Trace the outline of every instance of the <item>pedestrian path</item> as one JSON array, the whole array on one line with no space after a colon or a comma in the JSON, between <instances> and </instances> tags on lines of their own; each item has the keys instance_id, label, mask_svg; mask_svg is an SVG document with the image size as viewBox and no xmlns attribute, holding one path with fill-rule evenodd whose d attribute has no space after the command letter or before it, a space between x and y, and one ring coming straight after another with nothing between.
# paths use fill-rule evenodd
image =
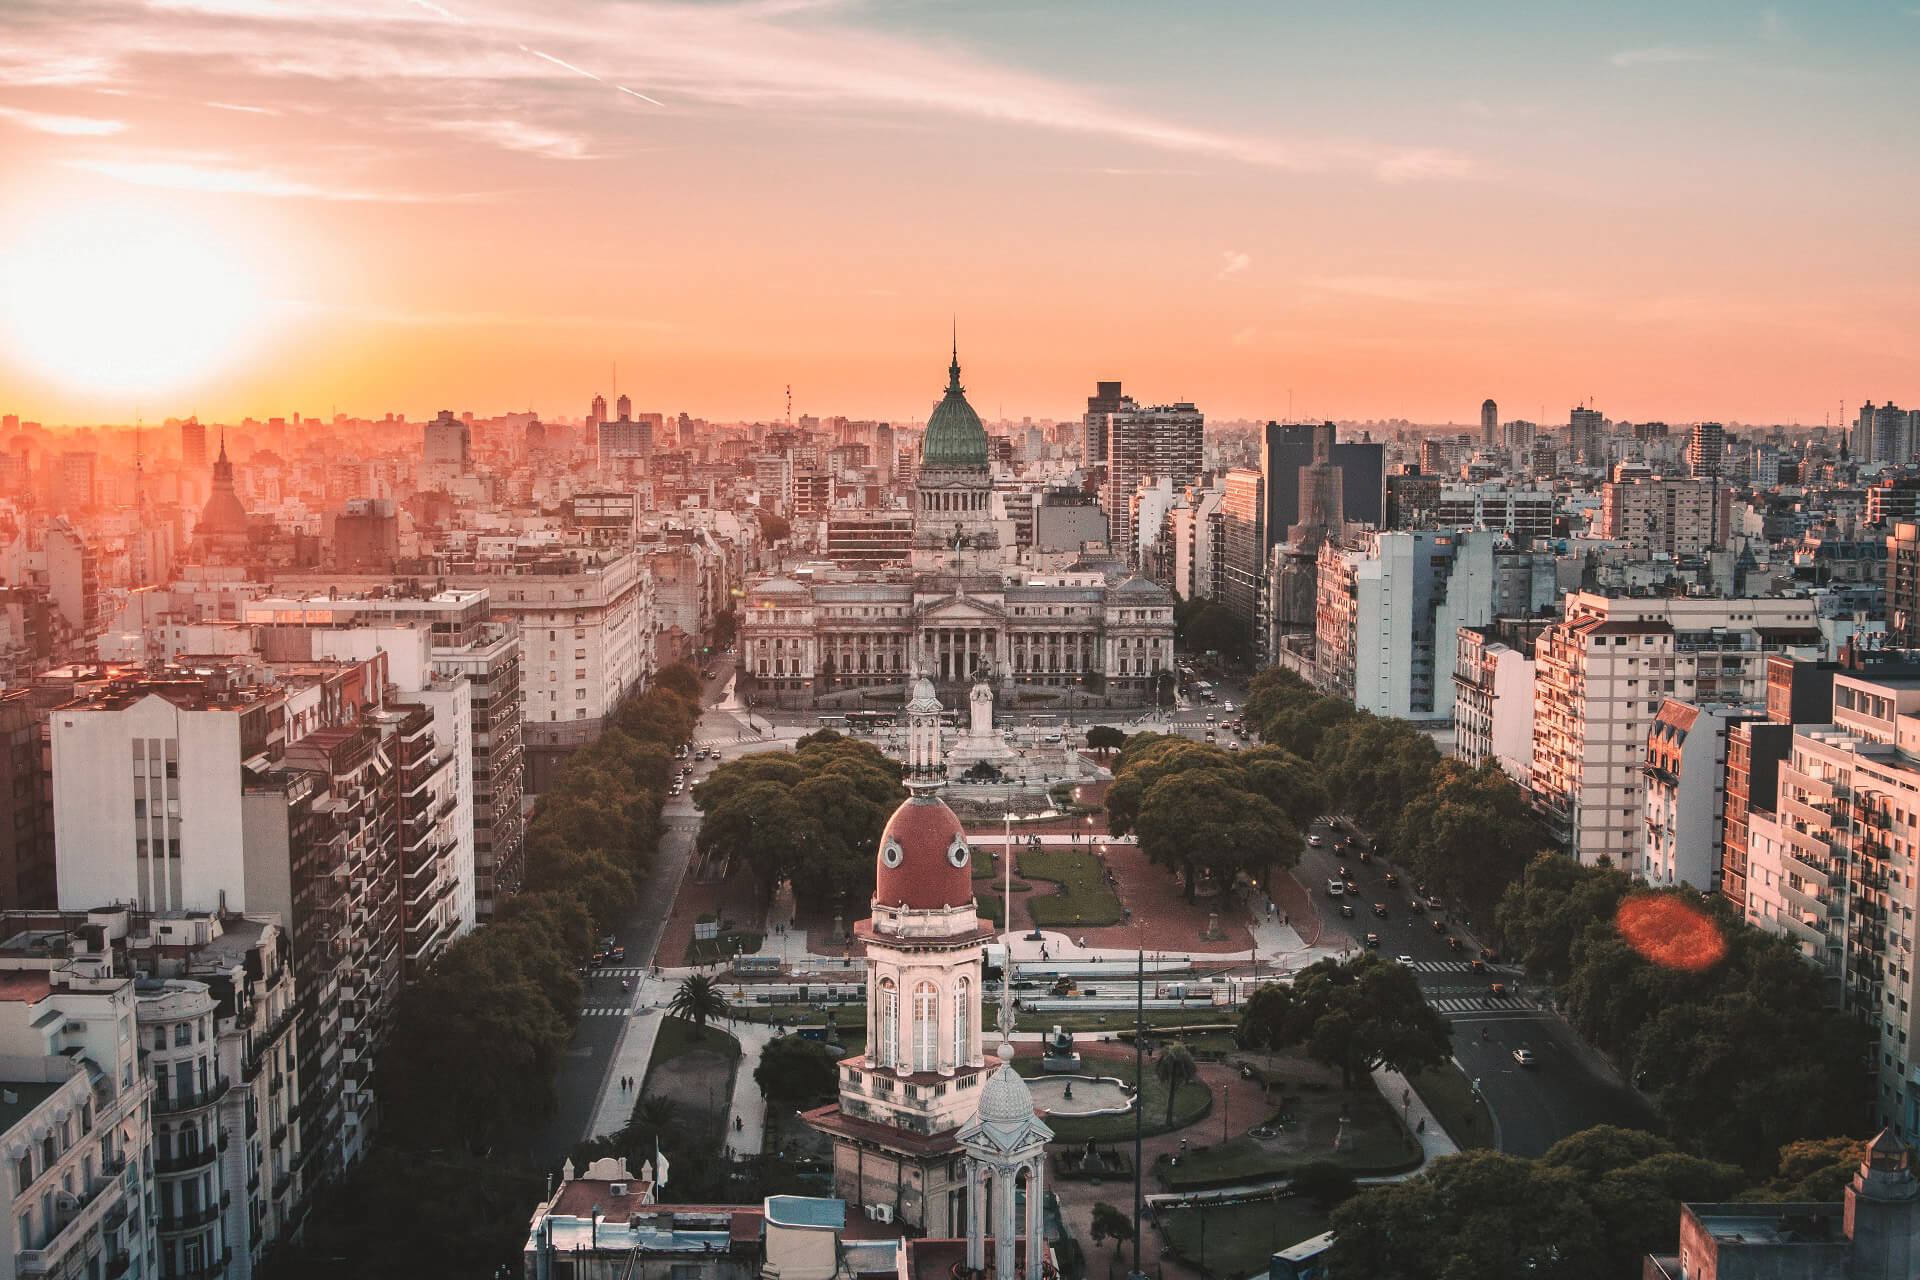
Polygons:
<instances>
[{"instance_id":1,"label":"pedestrian path","mask_svg":"<svg viewBox=\"0 0 1920 1280\"><path fill-rule=\"evenodd\" d=\"M616 1006L590 1005L585 1007L580 1011L583 1017L607 1016L612 1017L625 1017L633 1012L630 1006L624 1004Z\"/></svg>"},{"instance_id":2,"label":"pedestrian path","mask_svg":"<svg viewBox=\"0 0 1920 1280\"><path fill-rule=\"evenodd\" d=\"M626 1016L626 1020L603 1082L591 1125L583 1138L592 1139L614 1133L625 1127L643 1085L661 1020L660 1008L672 997L671 987L668 983L642 980L631 1005L619 1007L597 1016ZM631 1090L620 1087L623 1078L630 1078L634 1083Z\"/></svg>"},{"instance_id":3,"label":"pedestrian path","mask_svg":"<svg viewBox=\"0 0 1920 1280\"><path fill-rule=\"evenodd\" d=\"M1443 1013L1457 1013L1510 1010L1536 1010L1541 1007L1529 998L1512 996L1499 998L1475 996L1471 997L1456 997L1428 998L1427 1002L1433 1010Z\"/></svg>"}]
</instances>

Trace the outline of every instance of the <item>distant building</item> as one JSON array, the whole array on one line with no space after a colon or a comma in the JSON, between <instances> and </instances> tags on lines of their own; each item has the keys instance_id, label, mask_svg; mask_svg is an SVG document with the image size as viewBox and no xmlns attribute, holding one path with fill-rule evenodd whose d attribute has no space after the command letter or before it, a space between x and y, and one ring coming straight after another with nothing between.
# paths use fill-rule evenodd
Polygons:
<instances>
[{"instance_id":1,"label":"distant building","mask_svg":"<svg viewBox=\"0 0 1920 1280\"><path fill-rule=\"evenodd\" d=\"M1492 398L1484 400L1481 410L1481 443L1484 448L1493 449L1499 445L1499 420L1497 404Z\"/></svg>"},{"instance_id":2,"label":"distant building","mask_svg":"<svg viewBox=\"0 0 1920 1280\"><path fill-rule=\"evenodd\" d=\"M1724 785L1730 726L1738 721L1762 719L1758 708L1695 703L1668 697L1649 725L1642 772L1645 779L1645 844L1638 875L1649 884L1664 887L1682 885L1706 892L1717 892L1723 863L1723 838L1727 797Z\"/></svg>"},{"instance_id":3,"label":"distant building","mask_svg":"<svg viewBox=\"0 0 1920 1280\"><path fill-rule=\"evenodd\" d=\"M1492 627L1459 627L1454 672L1454 754L1473 767L1491 758L1522 786L1527 780L1532 752L1534 663L1528 655L1498 640Z\"/></svg>"},{"instance_id":4,"label":"distant building","mask_svg":"<svg viewBox=\"0 0 1920 1280\"><path fill-rule=\"evenodd\" d=\"M1695 478L1717 478L1722 475L1725 446L1725 433L1722 424L1715 422L1702 422L1694 425L1689 434L1687 449L1687 461L1690 475Z\"/></svg>"},{"instance_id":5,"label":"distant building","mask_svg":"<svg viewBox=\"0 0 1920 1280\"><path fill-rule=\"evenodd\" d=\"M425 477L432 483L470 474L472 469L471 444L471 429L468 423L457 418L449 411L441 410L437 417L423 426L423 467Z\"/></svg>"},{"instance_id":6,"label":"distant building","mask_svg":"<svg viewBox=\"0 0 1920 1280\"><path fill-rule=\"evenodd\" d=\"M1090 468L1106 463L1108 456L1108 416L1121 410L1124 400L1121 381L1097 382L1096 394L1088 397L1086 411L1083 417L1081 456L1083 466Z\"/></svg>"},{"instance_id":7,"label":"distant building","mask_svg":"<svg viewBox=\"0 0 1920 1280\"><path fill-rule=\"evenodd\" d=\"M1130 565L1138 564L1138 537L1134 526L1132 498L1144 480L1163 481L1178 489L1198 481L1204 470L1204 416L1189 402L1157 406L1140 406L1127 399L1119 410L1108 415L1107 470L1103 498L1109 521L1109 546Z\"/></svg>"}]
</instances>

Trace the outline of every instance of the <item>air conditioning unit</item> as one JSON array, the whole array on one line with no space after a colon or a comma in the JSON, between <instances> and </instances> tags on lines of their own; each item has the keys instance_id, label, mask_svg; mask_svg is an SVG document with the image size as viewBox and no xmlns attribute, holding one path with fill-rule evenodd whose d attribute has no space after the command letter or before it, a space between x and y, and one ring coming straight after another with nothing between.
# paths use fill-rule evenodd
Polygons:
<instances>
[{"instance_id":1,"label":"air conditioning unit","mask_svg":"<svg viewBox=\"0 0 1920 1280\"><path fill-rule=\"evenodd\" d=\"M626 1196L628 1189L628 1184L624 1182L612 1182L609 1188L611 1196L617 1197Z\"/></svg>"},{"instance_id":2,"label":"air conditioning unit","mask_svg":"<svg viewBox=\"0 0 1920 1280\"><path fill-rule=\"evenodd\" d=\"M892 1223L894 1219L894 1207L886 1204L873 1205L874 1220L881 1223Z\"/></svg>"}]
</instances>

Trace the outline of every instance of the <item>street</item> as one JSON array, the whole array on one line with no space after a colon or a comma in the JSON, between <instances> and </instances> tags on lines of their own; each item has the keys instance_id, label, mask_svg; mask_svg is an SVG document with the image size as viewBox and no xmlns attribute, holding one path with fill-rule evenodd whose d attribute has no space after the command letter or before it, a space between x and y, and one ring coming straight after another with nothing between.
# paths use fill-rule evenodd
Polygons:
<instances>
[{"instance_id":1,"label":"street","mask_svg":"<svg viewBox=\"0 0 1920 1280\"><path fill-rule=\"evenodd\" d=\"M1483 975L1470 971L1481 944L1452 913L1416 907L1411 884L1381 857L1361 863L1356 849L1336 850L1328 826L1316 821L1309 831L1326 843L1308 847L1295 875L1310 890L1322 924L1321 943L1362 949L1368 933L1379 935L1379 953L1387 958L1410 957L1429 1004L1453 1023L1454 1058L1478 1088L1493 1117L1500 1150L1523 1156L1538 1156L1560 1138L1596 1124L1655 1129L1659 1122L1643 1099L1622 1085L1602 1056L1582 1043L1560 1018L1542 1004L1546 996L1516 968L1494 965ZM1328 897L1328 879L1350 878L1361 891L1358 896ZM1523 1047L1535 1054L1535 1065L1521 1066L1512 1055ZM1492 982L1503 982L1511 994L1500 998L1489 993ZM1457 954L1446 943L1451 935L1462 942ZM1373 913L1375 903L1387 908L1384 920ZM1341 915L1342 903L1354 906L1353 917ZM1385 882L1390 873L1401 881L1392 887Z\"/></svg>"}]
</instances>

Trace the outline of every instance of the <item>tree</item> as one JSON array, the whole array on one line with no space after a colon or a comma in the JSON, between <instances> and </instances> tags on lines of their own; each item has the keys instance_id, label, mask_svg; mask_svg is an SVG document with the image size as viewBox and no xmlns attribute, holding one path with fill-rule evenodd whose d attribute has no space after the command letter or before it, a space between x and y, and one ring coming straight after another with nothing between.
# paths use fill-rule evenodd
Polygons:
<instances>
[{"instance_id":1,"label":"tree","mask_svg":"<svg viewBox=\"0 0 1920 1280\"><path fill-rule=\"evenodd\" d=\"M1177 1042L1163 1049L1155 1063L1155 1073L1166 1089L1167 1098L1165 1123L1171 1126L1176 1098L1180 1088L1197 1079L1197 1064L1190 1051L1182 1044Z\"/></svg>"},{"instance_id":2,"label":"tree","mask_svg":"<svg viewBox=\"0 0 1920 1280\"><path fill-rule=\"evenodd\" d=\"M733 646L736 637L738 625L738 614L734 608L730 607L714 616L711 629L711 642L714 649L723 651Z\"/></svg>"},{"instance_id":3,"label":"tree","mask_svg":"<svg viewBox=\"0 0 1920 1280\"><path fill-rule=\"evenodd\" d=\"M1123 748L1127 740L1127 734L1117 727L1106 725L1094 725L1087 730L1086 739L1088 749L1101 752L1103 759L1110 759L1112 752Z\"/></svg>"},{"instance_id":4,"label":"tree","mask_svg":"<svg viewBox=\"0 0 1920 1280\"><path fill-rule=\"evenodd\" d=\"M1426 789L1409 799L1401 811L1391 840L1399 855L1434 893L1447 895L1481 918L1493 909L1510 886L1521 879L1529 861L1541 851L1545 841L1526 795L1492 759L1474 769L1457 760L1445 759L1436 766Z\"/></svg>"},{"instance_id":5,"label":"tree","mask_svg":"<svg viewBox=\"0 0 1920 1280\"><path fill-rule=\"evenodd\" d=\"M1183 872L1186 901L1194 902L1199 870L1212 871L1222 890L1239 874L1260 871L1275 862L1290 866L1299 859L1300 833L1270 801L1242 787L1238 771L1207 769L1171 775L1155 783L1142 799L1137 827L1140 847L1153 863Z\"/></svg>"},{"instance_id":6,"label":"tree","mask_svg":"<svg viewBox=\"0 0 1920 1280\"><path fill-rule=\"evenodd\" d=\"M1746 1192L1742 1198L1760 1201L1787 1202L1821 1202L1841 1200L1847 1185L1865 1159L1866 1141L1858 1138L1838 1137L1792 1142L1780 1148L1778 1165L1773 1177Z\"/></svg>"},{"instance_id":7,"label":"tree","mask_svg":"<svg viewBox=\"0 0 1920 1280\"><path fill-rule=\"evenodd\" d=\"M1441 757L1431 737L1407 721L1358 714L1328 729L1322 736L1314 760L1331 795L1344 798L1354 816L1373 833L1391 838L1395 823L1406 803L1426 790Z\"/></svg>"},{"instance_id":8,"label":"tree","mask_svg":"<svg viewBox=\"0 0 1920 1280\"><path fill-rule=\"evenodd\" d=\"M1572 973L1574 944L1592 929L1605 929L1632 884L1628 876L1616 870L1585 867L1562 854L1542 853L1526 866L1520 881L1504 894L1495 917L1497 936L1531 973L1560 985L1566 983Z\"/></svg>"},{"instance_id":9,"label":"tree","mask_svg":"<svg viewBox=\"0 0 1920 1280\"><path fill-rule=\"evenodd\" d=\"M755 1082L770 1103L794 1109L816 1101L831 1098L837 1090L838 1075L834 1060L824 1044L788 1034L765 1045L753 1074Z\"/></svg>"},{"instance_id":10,"label":"tree","mask_svg":"<svg viewBox=\"0 0 1920 1280\"><path fill-rule=\"evenodd\" d=\"M1360 1077L1376 1066L1389 1066L1409 1076L1445 1062L1451 1051L1449 1023L1427 1004L1412 969L1365 952L1344 962L1329 957L1299 972L1292 987L1296 1010L1286 1022L1289 1043L1304 1042L1310 1057L1341 1070L1344 1088L1352 1088Z\"/></svg>"},{"instance_id":11,"label":"tree","mask_svg":"<svg viewBox=\"0 0 1920 1280\"><path fill-rule=\"evenodd\" d=\"M1358 1189L1355 1179L1347 1169L1332 1161L1310 1161L1292 1176L1290 1187L1292 1192L1310 1201L1323 1211L1328 1211L1352 1197Z\"/></svg>"},{"instance_id":12,"label":"tree","mask_svg":"<svg viewBox=\"0 0 1920 1280\"><path fill-rule=\"evenodd\" d=\"M703 1034L709 1020L727 1017L729 1010L728 1002L712 977L704 974L692 974L683 979L669 1002L668 1009L671 1014L693 1022L698 1034Z\"/></svg>"},{"instance_id":13,"label":"tree","mask_svg":"<svg viewBox=\"0 0 1920 1280\"><path fill-rule=\"evenodd\" d=\"M1133 1220L1120 1209L1106 1202L1096 1202L1092 1211L1090 1238L1094 1245L1110 1240L1116 1244L1116 1256L1121 1245L1133 1239Z\"/></svg>"},{"instance_id":14,"label":"tree","mask_svg":"<svg viewBox=\"0 0 1920 1280\"><path fill-rule=\"evenodd\" d=\"M763 540L769 543L778 543L784 541L791 536L792 531L790 523L785 519L770 511L763 509L756 512Z\"/></svg>"},{"instance_id":15,"label":"tree","mask_svg":"<svg viewBox=\"0 0 1920 1280\"><path fill-rule=\"evenodd\" d=\"M657 672L654 679L655 687L672 692L696 702L702 697L702 688L699 675L690 664L682 662L673 664Z\"/></svg>"},{"instance_id":16,"label":"tree","mask_svg":"<svg viewBox=\"0 0 1920 1280\"><path fill-rule=\"evenodd\" d=\"M1309 761L1280 746L1263 744L1240 754L1239 761L1248 789L1264 797L1280 809L1297 828L1304 829L1329 808L1327 793L1317 771Z\"/></svg>"},{"instance_id":17,"label":"tree","mask_svg":"<svg viewBox=\"0 0 1920 1280\"><path fill-rule=\"evenodd\" d=\"M1270 1051L1299 1042L1304 1032L1299 1025L1300 1007L1295 998L1293 985L1268 982L1255 989L1248 997L1243 1007L1238 1037L1241 1044L1246 1048Z\"/></svg>"}]
</instances>

